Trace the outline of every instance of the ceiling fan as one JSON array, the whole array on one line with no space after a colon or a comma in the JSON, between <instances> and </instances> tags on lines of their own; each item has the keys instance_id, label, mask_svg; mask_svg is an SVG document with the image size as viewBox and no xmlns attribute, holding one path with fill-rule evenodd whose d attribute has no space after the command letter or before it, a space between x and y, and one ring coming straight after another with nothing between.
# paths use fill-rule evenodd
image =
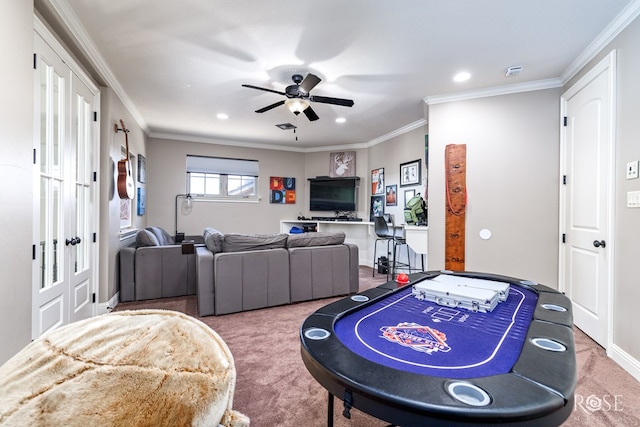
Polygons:
<instances>
[{"instance_id":1,"label":"ceiling fan","mask_svg":"<svg viewBox=\"0 0 640 427\"><path fill-rule=\"evenodd\" d=\"M290 111L297 115L303 112L310 121L318 120L318 116L310 105L310 101L349 107L353 106L354 101L348 99L318 96L314 96L309 93L322 79L313 74L309 73L306 77L296 73L292 77L294 84L286 87L284 92L279 91L246 84L241 85L244 87L270 92L286 96L287 100L282 100L255 111L257 113L262 113L285 104Z\"/></svg>"}]
</instances>

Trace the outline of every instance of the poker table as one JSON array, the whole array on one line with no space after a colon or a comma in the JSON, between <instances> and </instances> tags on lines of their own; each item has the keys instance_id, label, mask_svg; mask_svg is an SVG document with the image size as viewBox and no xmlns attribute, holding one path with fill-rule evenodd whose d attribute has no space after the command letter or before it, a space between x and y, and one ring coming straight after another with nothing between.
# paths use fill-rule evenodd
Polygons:
<instances>
[{"instance_id":1,"label":"poker table","mask_svg":"<svg viewBox=\"0 0 640 427\"><path fill-rule=\"evenodd\" d=\"M334 395L343 401L343 416L350 418L352 407L398 426L447 425L492 425L545 426L560 425L572 412L577 375L570 299L552 288L530 281L493 274L471 272L429 271L409 275L409 283L401 286L393 281L326 305L309 316L300 327L301 355L307 371L328 391L328 425L333 426ZM441 275L447 275L447 279L468 278L509 284L508 297L491 311L483 312L447 306L416 298L412 293L413 286L423 281L435 280Z\"/></svg>"}]
</instances>

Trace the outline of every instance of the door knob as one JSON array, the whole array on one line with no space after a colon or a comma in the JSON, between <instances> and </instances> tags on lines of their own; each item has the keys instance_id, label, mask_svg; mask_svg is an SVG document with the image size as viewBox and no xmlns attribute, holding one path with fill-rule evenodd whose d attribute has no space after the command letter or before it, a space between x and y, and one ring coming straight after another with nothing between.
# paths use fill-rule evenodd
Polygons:
<instances>
[{"instance_id":1,"label":"door knob","mask_svg":"<svg viewBox=\"0 0 640 427\"><path fill-rule=\"evenodd\" d=\"M74 246L77 244L81 243L81 238L78 236L77 236L70 239L66 239L65 242L67 246L70 245Z\"/></svg>"},{"instance_id":2,"label":"door knob","mask_svg":"<svg viewBox=\"0 0 640 427\"><path fill-rule=\"evenodd\" d=\"M600 247L605 248L606 246L606 242L603 240L597 241L599 240L594 240L593 244L596 248Z\"/></svg>"}]
</instances>

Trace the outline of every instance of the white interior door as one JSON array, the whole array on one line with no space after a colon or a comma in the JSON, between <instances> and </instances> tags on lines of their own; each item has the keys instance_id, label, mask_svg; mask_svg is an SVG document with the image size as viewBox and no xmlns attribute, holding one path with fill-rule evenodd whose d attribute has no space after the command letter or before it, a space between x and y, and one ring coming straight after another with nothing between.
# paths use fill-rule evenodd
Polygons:
<instances>
[{"instance_id":1,"label":"white interior door","mask_svg":"<svg viewBox=\"0 0 640 427\"><path fill-rule=\"evenodd\" d=\"M70 166L70 176L71 193L68 219L69 223L70 238L69 286L70 322L90 317L94 314L94 294L98 284L94 284L92 245L95 245L91 231L96 229L95 218L91 213L95 210L97 201L93 192L96 187L93 182L94 160L92 147L97 124L94 116L95 106L93 105L95 96L74 73L72 77L71 115L72 121L69 144Z\"/></svg>"},{"instance_id":2,"label":"white interior door","mask_svg":"<svg viewBox=\"0 0 640 427\"><path fill-rule=\"evenodd\" d=\"M69 281L65 267L68 263L68 253L65 249L65 238L66 230L64 202L69 197L64 193L67 186L65 170L68 166L64 142L66 127L65 119L69 117L69 106L65 96L68 85L69 68L55 52L36 34L35 45L37 61L34 92L36 97L35 108L38 140L35 147L36 161L36 175L34 189L35 235L38 240L35 261L36 270L33 297L32 330L32 338L36 338L45 332L68 322L68 295Z\"/></svg>"},{"instance_id":3,"label":"white interior door","mask_svg":"<svg viewBox=\"0 0 640 427\"><path fill-rule=\"evenodd\" d=\"M72 70L56 51L37 32L34 39L35 57L34 87L35 97L34 188L34 274L32 312L32 339L59 326L94 315L96 311L95 307L97 247L92 235L97 226L97 183L93 181L93 173L96 169L97 137L97 124L94 120L98 97Z\"/></svg>"},{"instance_id":4,"label":"white interior door","mask_svg":"<svg viewBox=\"0 0 640 427\"><path fill-rule=\"evenodd\" d=\"M561 255L562 282L561 287L573 303L575 325L606 349L608 342L610 294L612 276L612 219L613 149L614 145L613 126L614 71L615 51L575 84L563 96L563 104L565 108L566 124L564 128L564 174L566 178L563 205L564 217L561 221L565 241Z\"/></svg>"}]
</instances>

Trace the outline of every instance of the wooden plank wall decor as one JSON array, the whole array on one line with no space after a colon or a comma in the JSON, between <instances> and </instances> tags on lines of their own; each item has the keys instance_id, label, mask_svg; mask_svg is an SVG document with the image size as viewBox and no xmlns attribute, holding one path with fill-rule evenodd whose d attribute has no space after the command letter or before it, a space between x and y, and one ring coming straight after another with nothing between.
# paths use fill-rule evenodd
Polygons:
<instances>
[{"instance_id":1,"label":"wooden plank wall decor","mask_svg":"<svg viewBox=\"0 0 640 427\"><path fill-rule=\"evenodd\" d=\"M467 199L466 180L466 145L449 144L445 148L445 169L446 201L445 224L445 268L448 270L459 271L465 271L465 216Z\"/></svg>"}]
</instances>

